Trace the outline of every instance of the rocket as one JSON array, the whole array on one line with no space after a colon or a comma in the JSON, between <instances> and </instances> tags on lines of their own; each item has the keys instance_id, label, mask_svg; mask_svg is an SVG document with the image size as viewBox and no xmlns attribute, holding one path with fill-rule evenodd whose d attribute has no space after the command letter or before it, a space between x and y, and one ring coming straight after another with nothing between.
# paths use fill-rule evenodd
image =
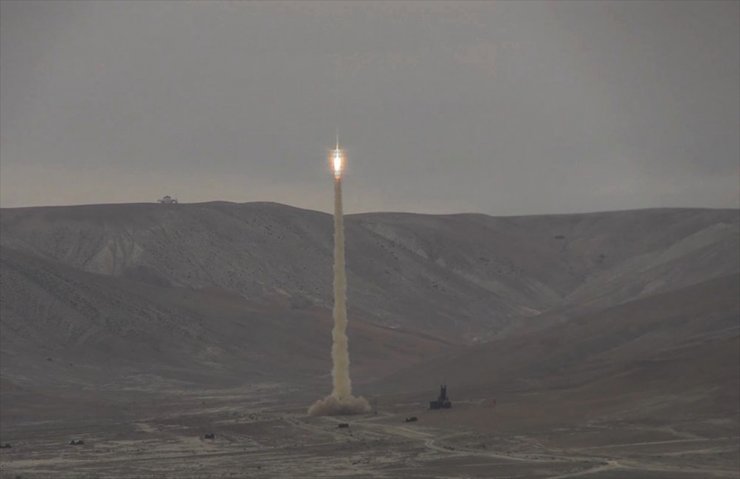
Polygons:
<instances>
[{"instance_id":1,"label":"rocket","mask_svg":"<svg viewBox=\"0 0 740 479\"><path fill-rule=\"evenodd\" d=\"M331 355L332 359L332 378L333 384L332 393L328 396L315 402L309 409L309 415L330 415L359 414L369 412L371 408L366 398L353 396L352 392L350 374L350 362L347 331L348 322L347 311L347 286L345 266L345 245L342 200L342 176L346 161L346 152L339 147L338 134L335 148L329 150L328 159L334 178L334 264L333 268L334 276L333 290L334 294L332 341Z\"/></svg>"},{"instance_id":2,"label":"rocket","mask_svg":"<svg viewBox=\"0 0 740 479\"><path fill-rule=\"evenodd\" d=\"M344 150L340 148L337 134L336 144L335 148L330 150L329 155L329 161L334 175L335 181L340 181L344 168L344 164L346 159L346 155Z\"/></svg>"}]
</instances>

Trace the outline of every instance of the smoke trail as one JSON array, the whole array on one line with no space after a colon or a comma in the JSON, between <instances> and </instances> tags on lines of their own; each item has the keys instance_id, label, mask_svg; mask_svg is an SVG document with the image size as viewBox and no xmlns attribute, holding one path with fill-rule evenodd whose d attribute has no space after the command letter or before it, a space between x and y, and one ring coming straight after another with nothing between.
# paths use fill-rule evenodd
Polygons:
<instances>
[{"instance_id":1,"label":"smoke trail","mask_svg":"<svg viewBox=\"0 0 740 479\"><path fill-rule=\"evenodd\" d=\"M365 398L351 396L351 382L349 374L349 363L348 340L346 332L347 326L346 293L346 282L342 201L341 176L336 176L334 183L334 306L333 311L334 325L332 333L332 365L333 392L324 399L318 401L310 407L308 413L315 416L322 415L340 415L365 413L370 411L370 406Z\"/></svg>"},{"instance_id":2,"label":"smoke trail","mask_svg":"<svg viewBox=\"0 0 740 479\"><path fill-rule=\"evenodd\" d=\"M347 323L346 300L346 282L343 215L341 183L341 178L334 180L334 274L334 303L333 314L334 320L332 352L333 368L332 372L333 384L333 395L340 399L349 397L351 393L351 383L349 375L349 364L348 341L346 333Z\"/></svg>"}]
</instances>

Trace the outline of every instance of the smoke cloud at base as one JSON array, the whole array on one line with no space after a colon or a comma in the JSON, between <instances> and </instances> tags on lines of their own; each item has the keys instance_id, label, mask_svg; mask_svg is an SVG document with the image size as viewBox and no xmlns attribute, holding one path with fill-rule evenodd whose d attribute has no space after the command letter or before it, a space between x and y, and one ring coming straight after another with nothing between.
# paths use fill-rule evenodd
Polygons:
<instances>
[{"instance_id":1,"label":"smoke cloud at base","mask_svg":"<svg viewBox=\"0 0 740 479\"><path fill-rule=\"evenodd\" d=\"M308 409L308 414L312 416L354 415L367 413L371 411L371 407L367 400L363 397L348 396L341 399L333 395L330 395L325 398L317 401Z\"/></svg>"}]
</instances>

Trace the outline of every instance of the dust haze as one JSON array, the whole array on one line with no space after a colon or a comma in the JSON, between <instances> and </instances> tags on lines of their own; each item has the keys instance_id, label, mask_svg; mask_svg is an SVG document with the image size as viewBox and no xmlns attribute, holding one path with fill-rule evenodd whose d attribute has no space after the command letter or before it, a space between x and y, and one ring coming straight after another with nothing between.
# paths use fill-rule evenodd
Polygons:
<instances>
[{"instance_id":1,"label":"dust haze","mask_svg":"<svg viewBox=\"0 0 740 479\"><path fill-rule=\"evenodd\" d=\"M0 178L0 203L6 207L152 201L166 193L191 201L273 201L330 213L322 171L317 165L338 124L353 155L353 195L344 200L347 212L398 211L425 213L479 212L494 215L567 213L660 207L738 208L740 82L737 2L694 1L670 2L361 2L357 3L185 2L55 2L1 2L0 106L2 174Z\"/></svg>"},{"instance_id":2,"label":"dust haze","mask_svg":"<svg viewBox=\"0 0 740 479\"><path fill-rule=\"evenodd\" d=\"M122 479L341 478L721 479L740 479L740 48L740 1L232 2L1 0L0 5L0 477L31 479L113 477ZM353 158L347 166L337 139L332 185L323 156L338 130Z\"/></svg>"}]
</instances>

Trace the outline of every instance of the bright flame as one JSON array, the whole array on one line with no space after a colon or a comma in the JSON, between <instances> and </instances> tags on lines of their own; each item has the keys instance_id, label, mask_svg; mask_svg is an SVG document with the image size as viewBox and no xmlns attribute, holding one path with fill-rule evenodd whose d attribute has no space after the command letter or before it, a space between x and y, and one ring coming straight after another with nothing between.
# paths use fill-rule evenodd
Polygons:
<instances>
[{"instance_id":1,"label":"bright flame","mask_svg":"<svg viewBox=\"0 0 740 479\"><path fill-rule=\"evenodd\" d=\"M341 178L343 168L344 158L344 154L343 150L337 148L332 150L331 155L332 164L335 178L337 179Z\"/></svg>"}]
</instances>

